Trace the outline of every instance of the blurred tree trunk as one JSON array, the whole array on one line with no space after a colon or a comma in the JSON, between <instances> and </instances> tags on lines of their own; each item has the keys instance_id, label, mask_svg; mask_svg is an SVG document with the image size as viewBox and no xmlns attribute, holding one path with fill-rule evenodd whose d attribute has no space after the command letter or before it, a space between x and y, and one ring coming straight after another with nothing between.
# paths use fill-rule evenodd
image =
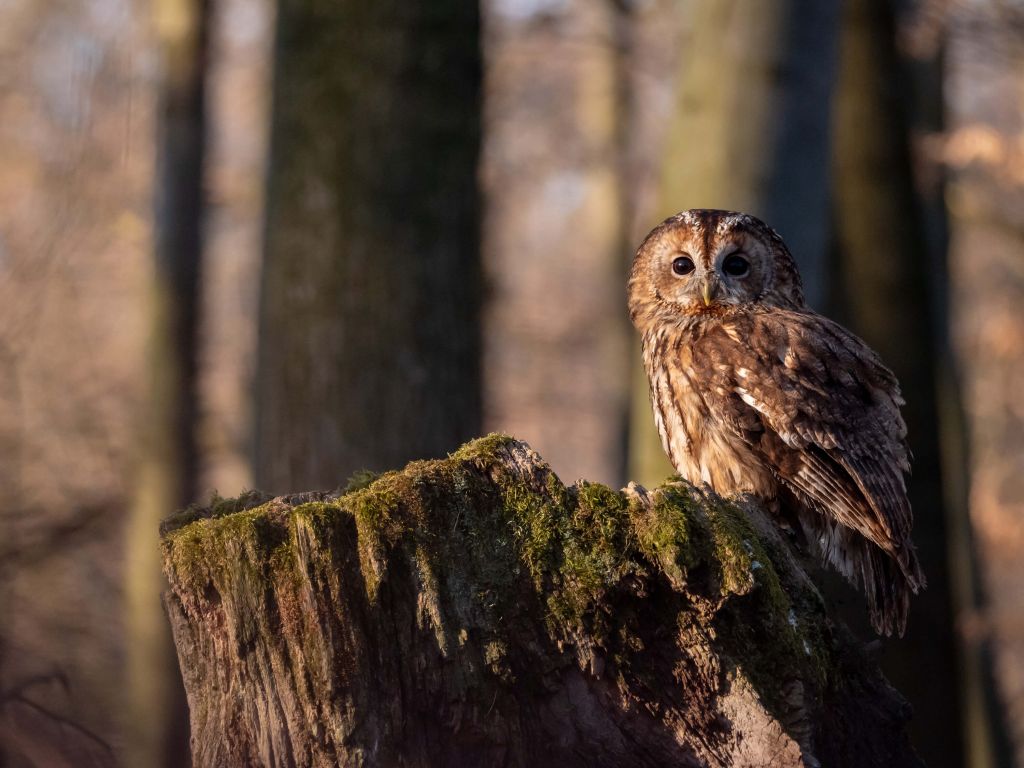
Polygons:
<instances>
[{"instance_id":1,"label":"blurred tree trunk","mask_svg":"<svg viewBox=\"0 0 1024 768\"><path fill-rule=\"evenodd\" d=\"M961 655L955 634L958 596L954 582L971 579L962 552L970 543L954 538L965 518L963 499L963 438L958 399L949 365L948 314L945 293L945 249L940 184L934 178L930 188L913 163L910 142L910 120L937 130L940 112L933 94L942 78L938 58L909 72L898 61L893 4L885 0L853 0L848 4L843 29L840 84L837 97L835 155L835 215L837 255L836 313L894 368L908 401L904 409L915 465L908 487L915 513L914 538L928 582L927 590L915 598L906 639L887 645L883 666L915 707L912 727L925 762L932 767L965 765L964 708L972 708L971 719L988 720L977 693L980 670L977 655ZM988 739L985 725L975 738ZM986 759L971 765L990 765Z\"/></svg>"},{"instance_id":2,"label":"blurred tree trunk","mask_svg":"<svg viewBox=\"0 0 1024 768\"><path fill-rule=\"evenodd\" d=\"M188 729L184 693L159 596L164 583L160 572L157 527L168 512L193 502L197 496L196 395L198 310L202 236L202 177L205 124L204 94L209 8L208 0L161 0L153 7L161 62L158 92L155 187L155 252L153 282L151 288L147 372L149 379L148 403L141 419L144 431L136 497L127 529L125 585L128 604L128 689L126 765L175 767L188 764Z\"/></svg>"},{"instance_id":3,"label":"blurred tree trunk","mask_svg":"<svg viewBox=\"0 0 1024 768\"><path fill-rule=\"evenodd\" d=\"M935 341L937 395L946 518L955 639L960 655L959 671L963 697L965 763L973 768L1008 768L1014 763L1006 713L995 674L992 639L982 633L964 632L963 628L989 608L990 600L983 585L982 565L969 514L969 493L971 460L965 404L953 348L949 216L946 203L946 168L934 151L936 139L947 131L946 92L950 80L949 47L950 20L919 0L895 0L897 53L909 93L907 112L914 186L929 253L932 331Z\"/></svg>"},{"instance_id":4,"label":"blurred tree trunk","mask_svg":"<svg viewBox=\"0 0 1024 768\"><path fill-rule=\"evenodd\" d=\"M992 728L1000 719L969 718L969 760L979 765L1024 765L1024 571L1021 555L1024 544L1024 414L1020 407L1024 365L1024 193L1024 53L1024 5L995 1L955 5L947 26L949 57L946 85L950 119L944 158L954 166L949 186L951 291L956 347L971 438L970 519L961 521L960 537L968 542L975 535L976 556L959 570L977 579L954 585L962 592L960 624L970 669L979 682L966 691L973 700L989 705L982 714L1002 713L1003 734ZM985 158L963 151L988 147ZM977 736L997 736L986 743Z\"/></svg>"},{"instance_id":5,"label":"blurred tree trunk","mask_svg":"<svg viewBox=\"0 0 1024 768\"><path fill-rule=\"evenodd\" d=\"M741 210L759 216L780 232L800 265L810 304L819 306L824 297L826 255L828 248L828 161L830 104L839 21L839 0L767 0L755 3L732 0L689 0L681 4L678 18L682 28L674 120L664 157L660 209L649 226L680 210L697 207ZM653 483L672 471L658 443L649 406L646 379L636 362L630 445L630 476L640 482Z\"/></svg>"},{"instance_id":6,"label":"blurred tree trunk","mask_svg":"<svg viewBox=\"0 0 1024 768\"><path fill-rule=\"evenodd\" d=\"M261 296L255 460L256 483L267 490L335 486L359 468L382 469L418 456L440 456L480 430L479 297L477 160L480 128L480 46L476 3L446 2L428 3L282 0L278 10L265 261Z\"/></svg>"},{"instance_id":7,"label":"blurred tree trunk","mask_svg":"<svg viewBox=\"0 0 1024 768\"><path fill-rule=\"evenodd\" d=\"M9 633L12 618L8 585L12 576L13 548L17 546L17 539L11 536L9 515L16 509L15 500L20 497L20 483L19 472L21 442L17 439L18 427L18 416L21 411L20 387L16 373L17 360L0 339L0 402L8 406L0 410L0 490L0 502L5 510L0 513L0 523L7 532L5 546L0 548L0 692L7 684L8 651L12 638ZM6 744L0 739L0 768L8 764Z\"/></svg>"},{"instance_id":8,"label":"blurred tree trunk","mask_svg":"<svg viewBox=\"0 0 1024 768\"><path fill-rule=\"evenodd\" d=\"M563 476L621 483L625 471L624 439L629 380L621 365L629 345L623 306L623 212L619 173L621 160L620 15L611 0L572 0L555 6L543 3L528 9L503 2L484 2L487 37L486 131L483 170L487 198L484 261L489 294L486 314L484 379L485 429L511 432L529 439Z\"/></svg>"}]
</instances>

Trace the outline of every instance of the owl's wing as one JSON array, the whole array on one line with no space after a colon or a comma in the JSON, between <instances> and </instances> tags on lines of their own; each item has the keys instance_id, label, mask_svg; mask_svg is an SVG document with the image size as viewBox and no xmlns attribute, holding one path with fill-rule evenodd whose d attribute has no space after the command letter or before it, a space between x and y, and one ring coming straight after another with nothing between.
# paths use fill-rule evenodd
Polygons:
<instances>
[{"instance_id":1,"label":"owl's wing","mask_svg":"<svg viewBox=\"0 0 1024 768\"><path fill-rule=\"evenodd\" d=\"M730 423L785 484L895 557L906 570L908 578L916 578L917 565L909 541L912 518L903 475L910 470L905 427L899 408L903 403L895 377L866 344L834 322L810 312L775 310L745 316L742 320L728 321L698 342L704 349L694 349L694 362L703 361L703 375L713 380L717 396L708 404L725 422Z\"/></svg>"}]
</instances>

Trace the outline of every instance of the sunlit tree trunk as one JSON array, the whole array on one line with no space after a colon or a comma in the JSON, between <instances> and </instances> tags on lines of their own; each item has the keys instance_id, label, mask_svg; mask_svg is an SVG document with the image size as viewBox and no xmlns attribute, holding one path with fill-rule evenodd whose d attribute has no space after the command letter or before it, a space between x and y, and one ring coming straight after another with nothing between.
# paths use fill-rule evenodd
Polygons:
<instances>
[{"instance_id":1,"label":"sunlit tree trunk","mask_svg":"<svg viewBox=\"0 0 1024 768\"><path fill-rule=\"evenodd\" d=\"M267 491L336 486L355 470L394 467L411 458L443 455L480 428L478 201L476 176L480 116L480 49L476 3L446 2L427 3L284 0L278 10L265 261L261 297L255 459L256 484Z\"/></svg>"},{"instance_id":2,"label":"sunlit tree trunk","mask_svg":"<svg viewBox=\"0 0 1024 768\"><path fill-rule=\"evenodd\" d=\"M837 0L770 0L763 2L691 0L680 4L678 19L682 25L674 123L668 134L658 213L650 225L679 210L698 207L740 210L757 215L777 229L790 246L800 266L811 305L819 305L824 296L825 259L828 248L828 155L830 103L840 7ZM644 379L637 361L630 446L630 477L652 484L671 471L657 442Z\"/></svg>"},{"instance_id":3,"label":"sunlit tree trunk","mask_svg":"<svg viewBox=\"0 0 1024 768\"><path fill-rule=\"evenodd\" d=\"M146 407L141 417L143 438L136 497L127 529L125 574L127 603L128 700L126 710L125 765L173 767L188 764L187 716L183 689L160 600L163 581L160 571L156 529L163 516L195 500L197 471L196 422L197 314L201 257L203 144L205 131L204 88L208 8L208 0L158 0L154 9L160 57L158 89L155 194L155 257L151 290L147 371L150 383Z\"/></svg>"}]
</instances>

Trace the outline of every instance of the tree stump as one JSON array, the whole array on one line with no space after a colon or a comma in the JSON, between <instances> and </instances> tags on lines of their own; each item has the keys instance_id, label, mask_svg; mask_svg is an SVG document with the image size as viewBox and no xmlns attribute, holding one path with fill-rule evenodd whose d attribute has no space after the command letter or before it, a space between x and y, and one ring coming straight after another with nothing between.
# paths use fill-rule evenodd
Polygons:
<instances>
[{"instance_id":1,"label":"tree stump","mask_svg":"<svg viewBox=\"0 0 1024 768\"><path fill-rule=\"evenodd\" d=\"M566 488L527 444L494 434L468 444L445 460L413 462L403 470L353 483L345 490L269 498L258 493L177 514L162 526L164 565L171 586L165 597L187 691L195 768L242 766L921 766L904 733L910 710L843 628L830 622L823 601L791 546L752 500L724 499L680 481L649 491L634 485L622 491L584 482Z\"/></svg>"}]
</instances>

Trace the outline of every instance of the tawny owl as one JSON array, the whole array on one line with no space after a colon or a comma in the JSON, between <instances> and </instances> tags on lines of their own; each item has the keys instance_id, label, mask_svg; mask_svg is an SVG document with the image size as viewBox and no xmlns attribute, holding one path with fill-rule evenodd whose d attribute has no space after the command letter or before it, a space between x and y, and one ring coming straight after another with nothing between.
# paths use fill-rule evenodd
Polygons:
<instances>
[{"instance_id":1,"label":"tawny owl","mask_svg":"<svg viewBox=\"0 0 1024 768\"><path fill-rule=\"evenodd\" d=\"M782 239L760 220L745 214L712 210L689 210L668 219L649 234L635 255L628 286L630 317L640 333L656 423L664 448L677 471L689 482L709 485L720 494L750 493L776 503L849 581L864 588L876 632L887 634L905 629L910 595L924 586L925 580L910 539L912 516L904 479L910 468L905 425L898 408L903 404L896 378L865 343L841 326L805 307L797 267Z\"/></svg>"}]
</instances>

